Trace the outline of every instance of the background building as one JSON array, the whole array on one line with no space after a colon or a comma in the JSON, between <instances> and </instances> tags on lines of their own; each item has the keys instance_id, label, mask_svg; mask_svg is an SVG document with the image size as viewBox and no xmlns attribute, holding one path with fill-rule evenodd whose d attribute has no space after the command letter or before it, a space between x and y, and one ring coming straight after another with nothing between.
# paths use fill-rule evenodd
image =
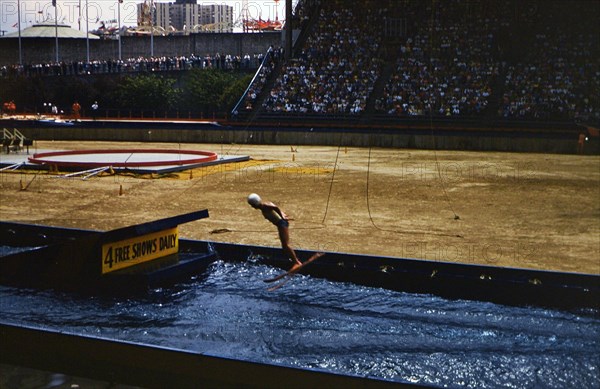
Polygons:
<instances>
[{"instance_id":1,"label":"background building","mask_svg":"<svg viewBox=\"0 0 600 389\"><path fill-rule=\"evenodd\" d=\"M234 23L233 16L233 7L221 4L202 5L197 4L196 0L178 0L174 3L161 3L146 0L144 3L138 4L137 8L138 16L138 28L142 30L151 26L155 27L155 34L163 34L199 32L233 32Z\"/></svg>"},{"instance_id":2,"label":"background building","mask_svg":"<svg viewBox=\"0 0 600 389\"><path fill-rule=\"evenodd\" d=\"M233 32L233 7L224 5L211 4L211 5L200 6L200 24L203 28L204 31L215 32Z\"/></svg>"}]
</instances>

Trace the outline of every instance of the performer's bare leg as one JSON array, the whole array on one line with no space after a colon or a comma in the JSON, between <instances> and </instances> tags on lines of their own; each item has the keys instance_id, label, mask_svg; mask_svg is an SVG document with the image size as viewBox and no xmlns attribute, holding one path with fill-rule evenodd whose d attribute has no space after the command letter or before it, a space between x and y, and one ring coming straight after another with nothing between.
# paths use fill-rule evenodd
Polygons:
<instances>
[{"instance_id":1,"label":"performer's bare leg","mask_svg":"<svg viewBox=\"0 0 600 389\"><path fill-rule=\"evenodd\" d=\"M294 263L292 269L303 264L297 257L295 252L289 244L289 233L287 227L280 226L278 228L279 236L282 246L284 252Z\"/></svg>"}]
</instances>

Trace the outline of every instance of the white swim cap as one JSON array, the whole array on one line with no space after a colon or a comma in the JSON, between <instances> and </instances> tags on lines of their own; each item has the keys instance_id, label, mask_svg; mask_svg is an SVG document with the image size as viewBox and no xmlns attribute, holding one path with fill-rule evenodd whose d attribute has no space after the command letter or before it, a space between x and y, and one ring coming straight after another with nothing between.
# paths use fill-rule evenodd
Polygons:
<instances>
[{"instance_id":1,"label":"white swim cap","mask_svg":"<svg viewBox=\"0 0 600 389\"><path fill-rule=\"evenodd\" d=\"M250 205L254 206L258 205L261 201L261 199L259 195L255 193L253 193L248 196L247 200Z\"/></svg>"}]
</instances>

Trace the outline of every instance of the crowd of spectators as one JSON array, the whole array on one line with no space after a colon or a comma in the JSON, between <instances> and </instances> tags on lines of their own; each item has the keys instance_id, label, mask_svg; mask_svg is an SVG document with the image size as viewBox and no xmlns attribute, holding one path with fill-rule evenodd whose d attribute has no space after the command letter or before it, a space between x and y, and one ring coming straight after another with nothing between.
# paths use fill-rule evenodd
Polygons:
<instances>
[{"instance_id":1,"label":"crowd of spectators","mask_svg":"<svg viewBox=\"0 0 600 389\"><path fill-rule=\"evenodd\" d=\"M283 48L276 48L270 47L264 59L248 89L243 97L243 107L236 107L236 110L240 108L250 112L254 108L256 101L266 84L270 76L283 58Z\"/></svg>"},{"instance_id":2,"label":"crowd of spectators","mask_svg":"<svg viewBox=\"0 0 600 389\"><path fill-rule=\"evenodd\" d=\"M417 32L400 45L394 69L383 90L382 96L375 103L376 111L399 116L420 116L424 115L463 116L480 115L488 106L493 83L498 73L498 67L492 58L495 42L494 35L495 21L488 18L482 18L468 21L470 16L464 4L453 4L447 2L438 4L436 10L426 9L426 13L435 17L426 23L418 24L412 28ZM393 10L406 15L407 8ZM418 10L413 10L416 15Z\"/></svg>"},{"instance_id":3,"label":"crowd of spectators","mask_svg":"<svg viewBox=\"0 0 600 389\"><path fill-rule=\"evenodd\" d=\"M555 2L550 3L532 2L519 4L509 1L497 2L493 8L484 2L463 2L457 1L438 3L432 24L425 23L415 29L419 35L409 36L406 44L401 46L395 70L376 106L379 111L394 115L496 115L506 119L579 120L600 120L600 61L597 29L594 25L598 15L599 5L587 7L565 10L562 4ZM488 106L494 107L494 111L485 111ZM478 17L473 19L473 11Z\"/></svg>"},{"instance_id":4,"label":"crowd of spectators","mask_svg":"<svg viewBox=\"0 0 600 389\"><path fill-rule=\"evenodd\" d=\"M597 81L591 81L596 87L584 87L585 83L579 84L571 77L583 74L569 69L570 64L562 59L548 63L520 64L508 67L505 83L505 89L499 109L499 115L506 118L516 117L538 119L581 119L586 120L597 115L593 108L598 108L598 99L592 95L577 93L585 89L600 91ZM592 104L594 99L596 104Z\"/></svg>"},{"instance_id":5,"label":"crowd of spectators","mask_svg":"<svg viewBox=\"0 0 600 389\"><path fill-rule=\"evenodd\" d=\"M531 119L569 119L581 121L600 120L600 60L598 59L597 42L598 36L593 34L583 37L579 36L574 40L562 33L557 35L553 30L545 33L537 34L531 48L531 56L525 61L512 64L507 68L503 95L498 112L502 117L509 118L517 117ZM596 49L595 53L591 43L595 40Z\"/></svg>"},{"instance_id":6,"label":"crowd of spectators","mask_svg":"<svg viewBox=\"0 0 600 389\"><path fill-rule=\"evenodd\" d=\"M424 58L422 52L418 46L412 46L409 39L409 45L403 46L397 60L395 70L385 87L381 98L376 101L375 107L377 111L400 116L441 115L445 116L472 115L480 114L487 108L491 92L491 84L498 71L497 67L490 63L469 60L455 56L445 61L440 58ZM415 42L420 42L417 36Z\"/></svg>"},{"instance_id":7,"label":"crowd of spectators","mask_svg":"<svg viewBox=\"0 0 600 389\"><path fill-rule=\"evenodd\" d=\"M357 3L344 2L340 0L332 0L323 4L314 32L309 36L301 53L297 58L283 65L281 72L263 105L268 112L282 112L332 114L359 114L364 111L367 100L380 73L382 60L377 55L381 40L377 23L381 16L377 14L376 2L368 1Z\"/></svg>"},{"instance_id":8,"label":"crowd of spectators","mask_svg":"<svg viewBox=\"0 0 600 389\"><path fill-rule=\"evenodd\" d=\"M82 61L46 63L4 66L0 68L0 77L6 77L10 75L35 76L81 75L92 74L121 73L172 71L178 71L194 69L208 69L212 68L230 70L257 69L262 61L265 53L239 55L218 54L199 56L193 54L189 56L155 57L139 57L122 60L96 60L88 62Z\"/></svg>"},{"instance_id":9,"label":"crowd of spectators","mask_svg":"<svg viewBox=\"0 0 600 389\"><path fill-rule=\"evenodd\" d=\"M600 48L596 24L599 14L600 5L579 0L566 10L563 3L536 1L523 3L516 0L451 0L442 2L402 1L364 1L359 4L332 0L320 3L320 15L298 57L284 64L262 107L264 111L276 113L361 114L372 96L374 112L391 116L490 116L506 118L557 120L563 119L600 120ZM381 34L386 20L395 18L407 21L405 35L390 38ZM373 93L375 82L383 74L383 66L390 66L391 70L381 89ZM395 48L395 60L385 55L388 48ZM257 109L252 103L247 109Z\"/></svg>"},{"instance_id":10,"label":"crowd of spectators","mask_svg":"<svg viewBox=\"0 0 600 389\"><path fill-rule=\"evenodd\" d=\"M596 23L600 18L600 3L575 0L567 8L562 1L476 0L453 0L424 2L420 0L366 0L359 2L336 0L299 0L294 13L295 24L307 29L306 39L295 58L283 62L281 49L272 50L262 66L263 54L239 56L217 54L213 55L148 58L141 57L124 60L40 64L0 68L0 77L16 74L27 76L171 71L198 68L241 69L260 69L239 108L246 111L261 110L268 113L285 114L362 115L369 106L373 113L390 117L407 116L498 117L508 119L520 119L600 121L600 40ZM387 31L388 21L402 21L403 28L391 37Z\"/></svg>"}]
</instances>

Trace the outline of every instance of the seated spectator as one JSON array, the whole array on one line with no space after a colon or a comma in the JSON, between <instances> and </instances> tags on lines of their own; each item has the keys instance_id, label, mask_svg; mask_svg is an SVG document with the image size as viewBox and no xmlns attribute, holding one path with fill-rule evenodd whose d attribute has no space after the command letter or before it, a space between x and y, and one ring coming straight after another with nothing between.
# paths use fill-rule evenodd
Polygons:
<instances>
[{"instance_id":1,"label":"seated spectator","mask_svg":"<svg viewBox=\"0 0 600 389\"><path fill-rule=\"evenodd\" d=\"M317 113L334 114L359 114L364 111L367 100L380 73L381 60L377 57L381 39L377 28L376 7L372 1L359 4L337 1L324 3L314 34L310 35L299 58L288 63L282 68L281 73L263 106L267 112Z\"/></svg>"}]
</instances>

